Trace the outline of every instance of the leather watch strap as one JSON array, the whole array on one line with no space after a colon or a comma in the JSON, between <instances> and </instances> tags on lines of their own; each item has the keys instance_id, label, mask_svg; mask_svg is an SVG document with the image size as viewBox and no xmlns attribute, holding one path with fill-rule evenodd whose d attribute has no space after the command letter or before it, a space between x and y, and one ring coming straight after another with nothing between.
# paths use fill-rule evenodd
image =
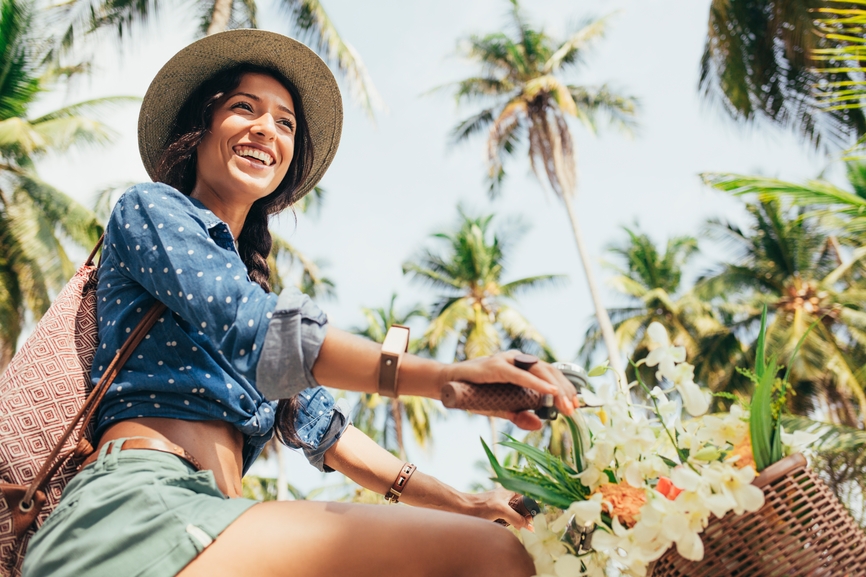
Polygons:
<instances>
[{"instance_id":1,"label":"leather watch strap","mask_svg":"<svg viewBox=\"0 0 866 577\"><path fill-rule=\"evenodd\" d=\"M409 480L416 469L416 465L405 462L401 470L391 487L385 495L385 498L389 503L396 504L399 500Z\"/></svg>"},{"instance_id":2,"label":"leather watch strap","mask_svg":"<svg viewBox=\"0 0 866 577\"><path fill-rule=\"evenodd\" d=\"M401 325L392 325L388 331L383 343L379 369L378 392L381 395L394 398L398 396L397 385L397 376L403 353L408 350L409 338L409 328Z\"/></svg>"}]
</instances>

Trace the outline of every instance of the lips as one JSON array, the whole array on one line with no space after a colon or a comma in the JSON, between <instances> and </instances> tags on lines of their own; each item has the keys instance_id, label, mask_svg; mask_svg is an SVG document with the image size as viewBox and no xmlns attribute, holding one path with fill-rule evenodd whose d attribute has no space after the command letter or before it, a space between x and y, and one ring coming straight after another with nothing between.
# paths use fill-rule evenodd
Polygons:
<instances>
[{"instance_id":1,"label":"lips","mask_svg":"<svg viewBox=\"0 0 866 577\"><path fill-rule=\"evenodd\" d=\"M267 151L257 147L242 145L234 147L233 151L239 156L252 159L259 162L265 166L270 166L274 164L275 160L273 155Z\"/></svg>"}]
</instances>

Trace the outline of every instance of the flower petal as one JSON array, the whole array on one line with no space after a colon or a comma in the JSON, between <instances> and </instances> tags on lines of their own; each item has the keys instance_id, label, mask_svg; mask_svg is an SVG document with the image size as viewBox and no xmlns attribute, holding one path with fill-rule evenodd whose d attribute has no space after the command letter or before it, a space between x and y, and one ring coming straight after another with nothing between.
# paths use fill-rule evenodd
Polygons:
<instances>
[{"instance_id":1,"label":"flower petal","mask_svg":"<svg viewBox=\"0 0 866 577\"><path fill-rule=\"evenodd\" d=\"M663 346L668 346L670 343L667 331L661 323L657 322L652 322L647 329L647 334L652 341Z\"/></svg>"}]
</instances>

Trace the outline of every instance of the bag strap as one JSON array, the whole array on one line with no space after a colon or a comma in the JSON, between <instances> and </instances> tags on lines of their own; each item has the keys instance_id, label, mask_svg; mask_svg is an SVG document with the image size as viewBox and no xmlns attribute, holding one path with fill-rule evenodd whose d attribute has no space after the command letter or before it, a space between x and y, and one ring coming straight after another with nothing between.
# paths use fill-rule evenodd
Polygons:
<instances>
[{"instance_id":1,"label":"bag strap","mask_svg":"<svg viewBox=\"0 0 866 577\"><path fill-rule=\"evenodd\" d=\"M92 266L96 254L103 245L105 233L102 233L97 242L95 246L89 255L85 263L86 266ZM100 256L100 262L101 260L101 254Z\"/></svg>"},{"instance_id":2,"label":"bag strap","mask_svg":"<svg viewBox=\"0 0 866 577\"><path fill-rule=\"evenodd\" d=\"M73 454L80 456L93 450L92 446L86 440L83 435L86 426L96 411L99 404L124 365L134 350L167 308L163 303L157 301L142 318L128 337L88 396L83 405L66 428L36 476L25 492L22 503L25 507L29 506L33 497L53 476L62 464ZM80 430L78 440L74 448L61 455L61 450L81 422L85 423ZM87 260L87 264L91 264L96 253L103 241L104 235L99 240Z\"/></svg>"}]
</instances>

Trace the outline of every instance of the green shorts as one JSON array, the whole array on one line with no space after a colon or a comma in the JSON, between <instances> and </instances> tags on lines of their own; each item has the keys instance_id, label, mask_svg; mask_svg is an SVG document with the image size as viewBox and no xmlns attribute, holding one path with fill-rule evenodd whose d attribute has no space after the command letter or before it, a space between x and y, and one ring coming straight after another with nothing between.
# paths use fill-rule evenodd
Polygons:
<instances>
[{"instance_id":1,"label":"green shorts","mask_svg":"<svg viewBox=\"0 0 866 577\"><path fill-rule=\"evenodd\" d=\"M23 569L23 577L102 577L172 577L182 570L230 524L257 501L225 497L218 488L211 470L197 471L183 459L166 453L147 450L118 450L123 438L102 446L98 459L83 469L67 486L58 506L30 541Z\"/></svg>"}]
</instances>

